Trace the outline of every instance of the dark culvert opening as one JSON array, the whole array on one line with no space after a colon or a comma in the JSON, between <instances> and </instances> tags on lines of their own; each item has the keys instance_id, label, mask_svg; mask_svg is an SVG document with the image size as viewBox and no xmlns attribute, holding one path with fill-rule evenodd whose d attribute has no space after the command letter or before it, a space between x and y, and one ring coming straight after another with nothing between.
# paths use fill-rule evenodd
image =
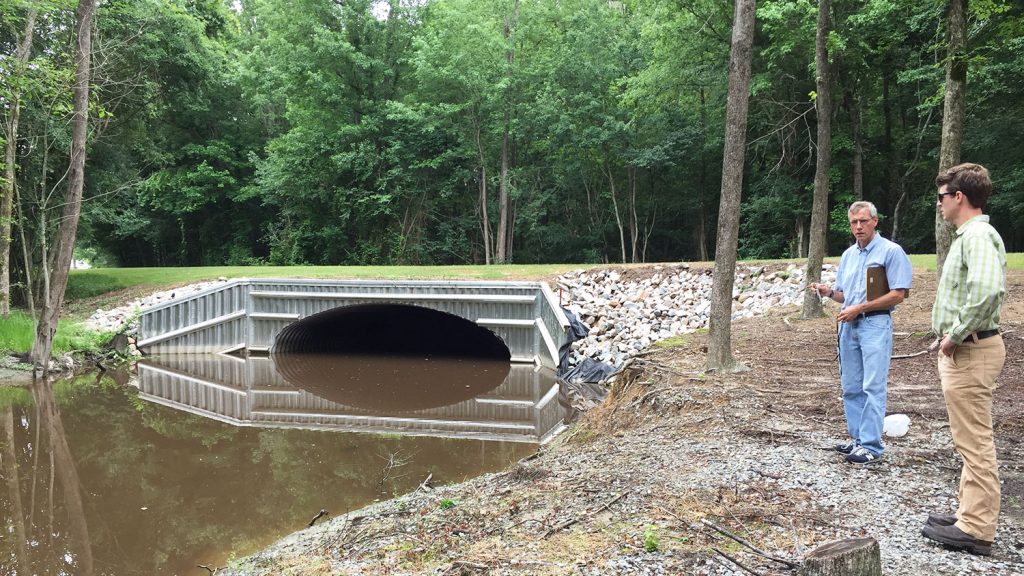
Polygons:
<instances>
[{"instance_id":1,"label":"dark culvert opening","mask_svg":"<svg viewBox=\"0 0 1024 576\"><path fill-rule=\"evenodd\" d=\"M440 407L470 399L500 386L509 372L510 351L501 339L491 331L461 317L435 310L411 305L367 304L332 309L308 317L284 328L277 336L271 350L271 357L279 373L292 385L333 402L382 413Z\"/></svg>"}]
</instances>

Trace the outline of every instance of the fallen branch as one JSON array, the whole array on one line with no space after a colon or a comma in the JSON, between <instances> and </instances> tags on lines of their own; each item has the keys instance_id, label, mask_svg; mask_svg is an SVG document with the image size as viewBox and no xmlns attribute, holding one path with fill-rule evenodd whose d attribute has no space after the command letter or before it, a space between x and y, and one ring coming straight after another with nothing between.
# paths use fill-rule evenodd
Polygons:
<instances>
[{"instance_id":1,"label":"fallen branch","mask_svg":"<svg viewBox=\"0 0 1024 576\"><path fill-rule=\"evenodd\" d=\"M328 513L325 509L321 509L309 522L307 527L312 527L318 519L328 514Z\"/></svg>"},{"instance_id":2,"label":"fallen branch","mask_svg":"<svg viewBox=\"0 0 1024 576\"><path fill-rule=\"evenodd\" d=\"M763 576L762 574L751 569L746 566L740 562L736 559L722 551L717 548L712 548L714 551L725 558L738 566L745 571L755 576Z\"/></svg>"},{"instance_id":3,"label":"fallen branch","mask_svg":"<svg viewBox=\"0 0 1024 576\"><path fill-rule=\"evenodd\" d=\"M744 539L721 527L705 519L701 519L703 524L734 540L744 546L748 548L756 554L765 558L785 565L791 568L798 568L799 564L788 560L776 557L767 553L752 545Z\"/></svg>"},{"instance_id":4,"label":"fallen branch","mask_svg":"<svg viewBox=\"0 0 1024 576\"><path fill-rule=\"evenodd\" d=\"M608 501L596 510L581 517L573 517L548 530L541 538L544 539L555 533L571 526L579 522L584 519L588 518L600 513L630 493L632 491L628 490Z\"/></svg>"},{"instance_id":5,"label":"fallen branch","mask_svg":"<svg viewBox=\"0 0 1024 576\"><path fill-rule=\"evenodd\" d=\"M427 477L418 487L414 492L426 489L427 490L432 490L432 486L430 484L432 477L432 473L429 473Z\"/></svg>"}]
</instances>

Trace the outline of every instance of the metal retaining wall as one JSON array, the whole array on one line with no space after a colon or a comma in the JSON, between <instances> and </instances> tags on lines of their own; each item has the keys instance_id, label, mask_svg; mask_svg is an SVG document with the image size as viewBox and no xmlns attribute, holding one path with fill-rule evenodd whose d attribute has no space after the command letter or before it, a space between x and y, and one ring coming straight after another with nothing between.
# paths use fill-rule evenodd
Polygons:
<instances>
[{"instance_id":1,"label":"metal retaining wall","mask_svg":"<svg viewBox=\"0 0 1024 576\"><path fill-rule=\"evenodd\" d=\"M510 349L513 362L529 362L550 368L558 367L558 348L567 336L568 322L547 284L539 282L307 280L303 279L239 279L211 289L171 301L144 311L140 316L138 348L147 354L224 353L246 350L258 352L268 351L277 333L285 326L313 314L338 307L369 303L410 304L454 314L488 328L500 337Z\"/></svg>"}]
</instances>

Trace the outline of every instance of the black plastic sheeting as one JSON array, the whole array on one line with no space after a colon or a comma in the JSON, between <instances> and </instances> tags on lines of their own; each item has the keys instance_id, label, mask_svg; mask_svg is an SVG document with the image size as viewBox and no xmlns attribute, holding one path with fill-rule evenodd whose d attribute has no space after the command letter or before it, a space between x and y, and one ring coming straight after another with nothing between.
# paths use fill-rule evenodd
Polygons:
<instances>
[{"instance_id":1,"label":"black plastic sheeting","mask_svg":"<svg viewBox=\"0 0 1024 576\"><path fill-rule=\"evenodd\" d=\"M575 366L569 367L569 358L571 351L571 345L574 341L584 338L589 332L589 328L570 311L562 308L570 324L570 331L566 340L559 349L559 366L556 374L559 384L559 402L566 411L564 421L568 424L578 419L582 413L604 400L608 390L601 383L617 371L614 366L589 358L585 358Z\"/></svg>"},{"instance_id":2,"label":"black plastic sheeting","mask_svg":"<svg viewBox=\"0 0 1024 576\"><path fill-rule=\"evenodd\" d=\"M571 344L577 340L584 338L589 332L589 327L581 321L570 310L562 309L570 323L570 332L566 340L559 349L559 364L556 377L568 383L578 383L585 382L596 383L605 380L616 372L615 366L589 358L585 358L575 366L569 367L569 358L571 350Z\"/></svg>"}]
</instances>

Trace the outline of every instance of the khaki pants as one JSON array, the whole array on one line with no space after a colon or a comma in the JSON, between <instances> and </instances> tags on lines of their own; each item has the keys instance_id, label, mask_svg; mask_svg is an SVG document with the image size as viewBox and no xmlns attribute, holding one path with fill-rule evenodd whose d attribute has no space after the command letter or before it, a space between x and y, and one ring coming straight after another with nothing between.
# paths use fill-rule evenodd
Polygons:
<instances>
[{"instance_id":1,"label":"khaki pants","mask_svg":"<svg viewBox=\"0 0 1024 576\"><path fill-rule=\"evenodd\" d=\"M956 527L980 540L990 541L994 539L1000 505L1000 486L992 426L992 398L996 379L1005 363L1005 347L1001 336L997 335L974 342L970 337L957 347L952 357L938 353L938 370L946 403L954 446L963 459L958 497L959 503Z\"/></svg>"}]
</instances>

